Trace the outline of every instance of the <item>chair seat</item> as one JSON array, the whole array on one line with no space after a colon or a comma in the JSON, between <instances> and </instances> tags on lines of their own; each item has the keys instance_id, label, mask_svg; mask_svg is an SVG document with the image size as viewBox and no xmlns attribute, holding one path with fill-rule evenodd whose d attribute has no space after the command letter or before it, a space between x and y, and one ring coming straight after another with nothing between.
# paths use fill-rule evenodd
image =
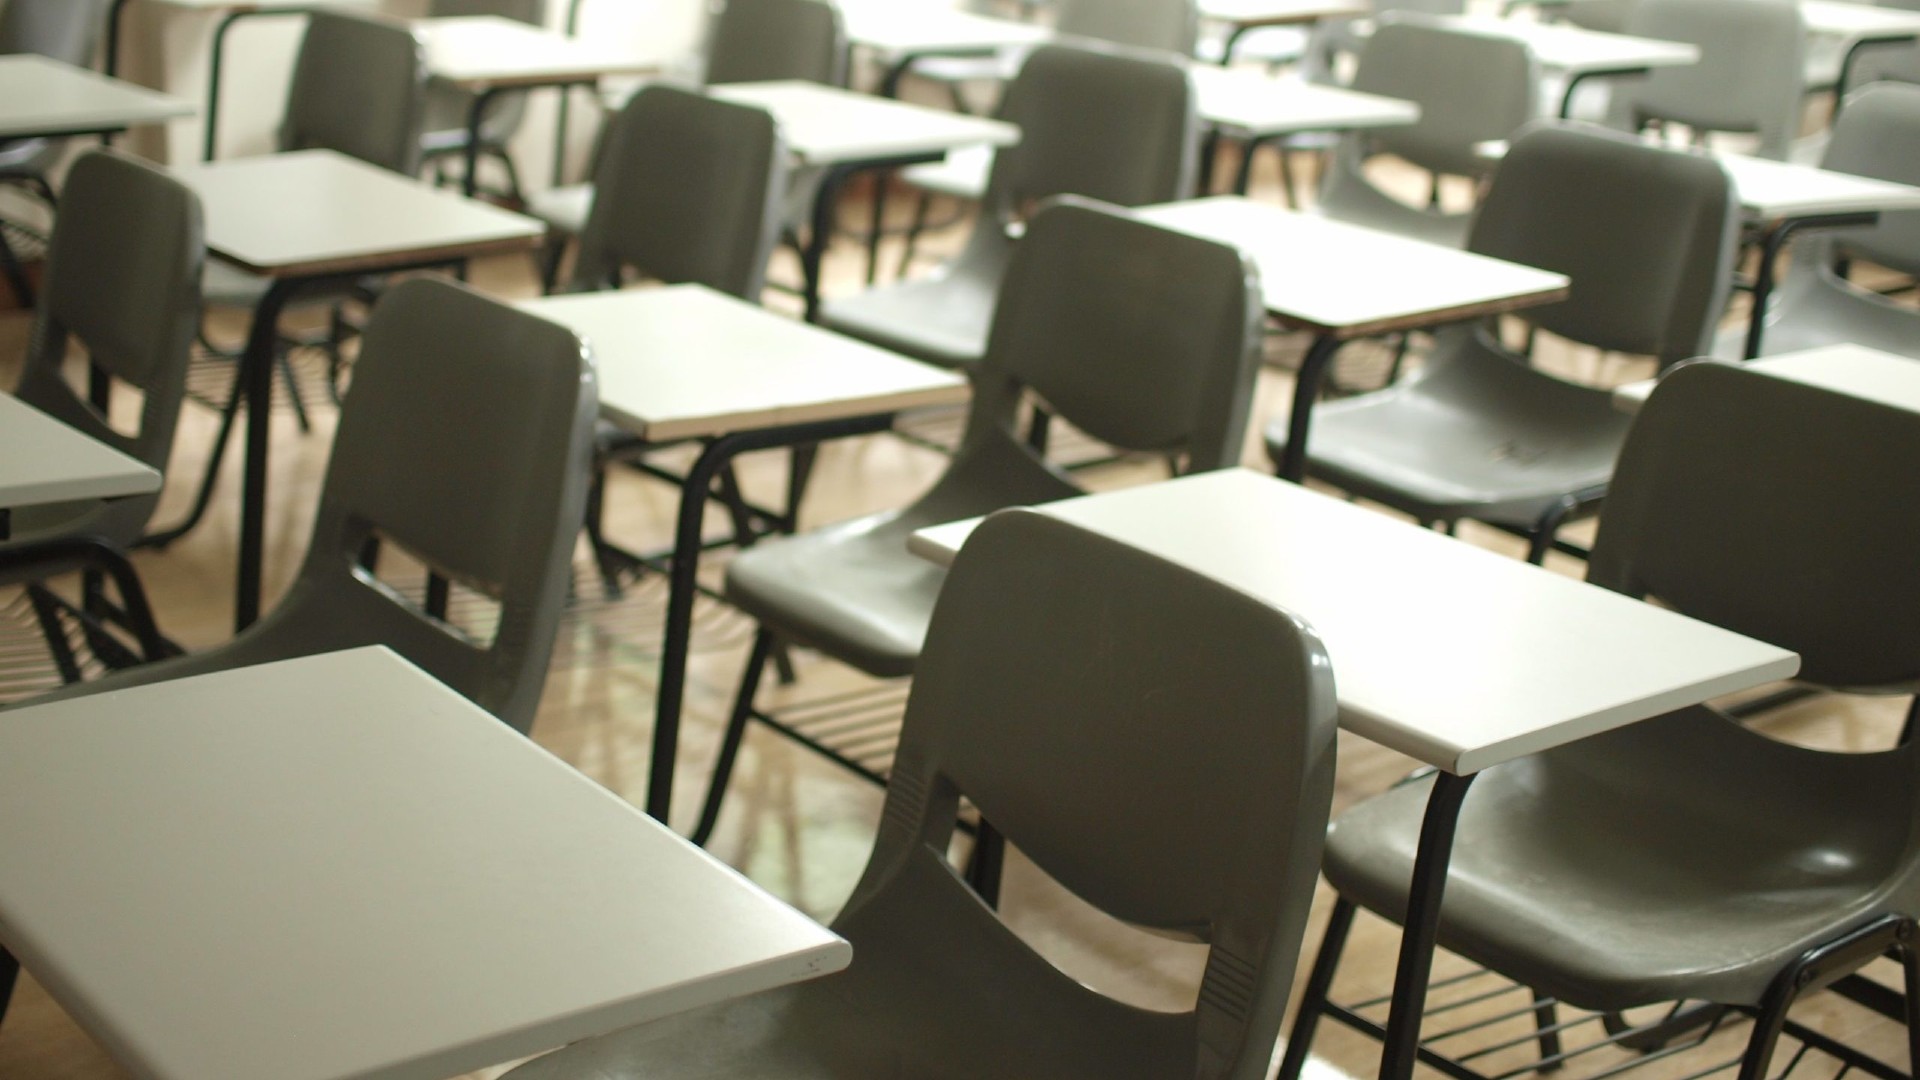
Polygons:
<instances>
[{"instance_id":1,"label":"chair seat","mask_svg":"<svg viewBox=\"0 0 1920 1080\"><path fill-rule=\"evenodd\" d=\"M1452 248L1465 248L1471 218L1469 213L1440 213L1406 205L1368 186L1351 182L1326 186L1312 212L1337 220Z\"/></svg>"},{"instance_id":2,"label":"chair seat","mask_svg":"<svg viewBox=\"0 0 1920 1080\"><path fill-rule=\"evenodd\" d=\"M1920 359L1920 312L1846 283L1826 267L1810 268L1796 263L1775 295L1762 340L1762 355L1773 355L1833 344L1852 343ZM1728 359L1743 359L1748 331L1744 324L1721 332L1715 339L1713 355ZM1821 253L1810 257L1825 258L1824 244Z\"/></svg>"},{"instance_id":3,"label":"chair seat","mask_svg":"<svg viewBox=\"0 0 1920 1080\"><path fill-rule=\"evenodd\" d=\"M532 193L527 200L525 212L547 224L553 231L576 236L583 232L592 208L595 188L591 182L548 189Z\"/></svg>"},{"instance_id":4,"label":"chair seat","mask_svg":"<svg viewBox=\"0 0 1920 1080\"><path fill-rule=\"evenodd\" d=\"M960 369L974 367L984 354L996 304L999 276L976 272L968 265L956 265L944 276L887 286L823 304L819 322L828 328L943 367Z\"/></svg>"},{"instance_id":5,"label":"chair seat","mask_svg":"<svg viewBox=\"0 0 1920 1080\"><path fill-rule=\"evenodd\" d=\"M729 566L725 583L728 600L763 624L802 644L816 647L876 677L899 677L913 673L945 571L907 552L907 537L924 523L897 513L887 513L761 544L742 552Z\"/></svg>"},{"instance_id":6,"label":"chair seat","mask_svg":"<svg viewBox=\"0 0 1920 1080\"><path fill-rule=\"evenodd\" d=\"M1147 1013L1070 989L1068 978L1035 958L971 896L932 880L954 872L927 853L916 853L901 864L895 878L919 878L922 883L894 883L916 903L876 901L835 926L854 946L854 961L845 972L575 1044L512 1071L511 1080L862 1080L881 1077L999 1080L1014 1077L1060 1080L1143 1080L1192 1074L1190 1015Z\"/></svg>"},{"instance_id":7,"label":"chair seat","mask_svg":"<svg viewBox=\"0 0 1920 1080\"><path fill-rule=\"evenodd\" d=\"M1733 1005L1756 1005L1778 970L1804 950L1909 899L1889 900L1904 830L1880 826L1905 819L1906 753L1828 754L1774 742L1704 708L1692 708L1485 771L1472 783L1459 820L1438 936L1441 946L1579 1008L1615 1010L1691 996ZM1352 808L1330 829L1323 872L1341 895L1390 918L1401 919L1430 781L1406 784Z\"/></svg>"},{"instance_id":8,"label":"chair seat","mask_svg":"<svg viewBox=\"0 0 1920 1080\"><path fill-rule=\"evenodd\" d=\"M970 147L951 152L942 162L907 167L900 172L900 178L909 185L937 194L977 202L985 195L995 152L992 147Z\"/></svg>"},{"instance_id":9,"label":"chair seat","mask_svg":"<svg viewBox=\"0 0 1920 1080\"><path fill-rule=\"evenodd\" d=\"M1614 409L1606 392L1570 384L1503 358L1477 355L1454 364L1471 364L1471 370L1450 370L1429 378L1418 376L1380 391L1316 406L1308 445L1309 473L1360 495L1382 501L1424 520L1451 521L1463 517L1529 527L1566 494L1604 487L1632 420ZM1266 433L1269 450L1277 461L1288 442L1286 421L1270 423Z\"/></svg>"}]
</instances>

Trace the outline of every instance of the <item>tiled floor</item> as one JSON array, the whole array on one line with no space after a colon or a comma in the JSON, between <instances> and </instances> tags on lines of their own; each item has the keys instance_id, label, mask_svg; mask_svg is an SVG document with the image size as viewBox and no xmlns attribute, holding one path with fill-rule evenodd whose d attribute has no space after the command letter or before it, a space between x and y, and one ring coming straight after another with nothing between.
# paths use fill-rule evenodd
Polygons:
<instances>
[{"instance_id":1,"label":"tiled floor","mask_svg":"<svg viewBox=\"0 0 1920 1080\"><path fill-rule=\"evenodd\" d=\"M771 890L824 920L843 902L865 859L881 801L880 790L763 732L750 736L731 800L712 849ZM633 584L618 603L601 599L583 560L581 598L563 628L534 737L621 795L638 801L644 788L664 586L656 576ZM1010 923L1067 972L1145 1006L1180 1009L1191 1005L1202 958L1199 948L1168 943L1095 914L1016 856L1008 874L1005 909ZM165 551L136 556L166 628L190 648L218 642L229 628L237 468L227 463L220 500L202 528ZM943 458L901 439L884 435L826 446L806 510L807 522L822 523L901 504L937 476ZM688 827L751 629L743 616L706 604L698 616L676 824ZM0 1033L0 1076L12 1080L92 1080L123 1075L28 979ZM333 410L321 406L311 434L301 435L285 413L276 418L269 558L269 591L283 587L302 550L332 428ZM1806 702L1767 719L1769 731L1824 746L1858 751L1891 743L1904 702L1828 699ZM671 524L676 492L630 475L617 480L608 498L612 534L639 548L663 546ZM1369 997L1389 986L1397 934L1381 921L1363 918L1347 951L1338 997ZM1410 763L1361 740L1342 735L1336 810L1395 781ZM160 520L170 522L182 511L211 441L215 420L208 410L190 407ZM769 690L763 702L786 706L871 687L864 679L803 652L797 686ZM1809 1010L1836 1034L1856 1037L1897 1065L1903 1063L1898 1029L1852 1010L1819 1003ZM1328 1068L1362 1076L1374 1069L1375 1047L1365 1039L1329 1025L1315 1047ZM1559 352L1550 361L1574 377L1609 383L1646 374L1645 364ZM1257 416L1277 416L1291 389L1284 361L1300 344L1281 338L1261 382ZM509 295L525 295L533 287L525 263L511 259L481 267L480 284ZM1084 472L1090 487L1115 486L1165 474L1158 461L1131 461ZM1364 386L1385 368L1382 350L1360 345L1341 366L1342 381ZM749 490L774 499L785 476L781 459L749 462L742 475ZM1527 1035L1525 1018L1477 1030L1451 1046L1486 1046ZM11 363L25 341L25 319L0 316L0 357ZM1686 1078L1712 1062L1693 1054L1657 1065L1662 1077ZM1519 546L1508 537L1468 527L1464 538L1513 554ZM859 269L853 245L842 245L833 272L844 280ZM1322 894L1301 963L1310 963L1328 897ZM1265 467L1257 442L1250 439L1246 462ZM1493 1002L1461 1008L1459 1017L1497 1009ZM1578 563L1555 556L1555 569L1578 574ZM1585 1077L1601 1070L1584 1064L1567 1072ZM1464 996L1478 988L1464 985L1441 994ZM792 264L784 260L776 275L791 280ZM9 661L0 639L0 668Z\"/></svg>"}]
</instances>

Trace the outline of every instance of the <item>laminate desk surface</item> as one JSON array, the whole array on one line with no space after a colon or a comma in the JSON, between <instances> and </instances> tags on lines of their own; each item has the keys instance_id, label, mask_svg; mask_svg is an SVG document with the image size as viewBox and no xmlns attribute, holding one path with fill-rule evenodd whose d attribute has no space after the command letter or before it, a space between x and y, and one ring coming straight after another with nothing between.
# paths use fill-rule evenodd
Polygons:
<instances>
[{"instance_id":1,"label":"laminate desk surface","mask_svg":"<svg viewBox=\"0 0 1920 1080\"><path fill-rule=\"evenodd\" d=\"M1920 209L1920 188L1811 166L1729 154L1716 154L1732 178L1744 211L1755 219L1767 220L1815 215Z\"/></svg>"},{"instance_id":2,"label":"laminate desk surface","mask_svg":"<svg viewBox=\"0 0 1920 1080\"><path fill-rule=\"evenodd\" d=\"M375 271L387 265L416 263L442 252L449 260L494 252L531 249L544 239L545 226L537 220L447 192L330 151L313 150L177 167L173 173L199 195L205 208L207 246L212 253L252 273L269 277L295 277L340 272Z\"/></svg>"},{"instance_id":3,"label":"laminate desk surface","mask_svg":"<svg viewBox=\"0 0 1920 1080\"><path fill-rule=\"evenodd\" d=\"M8 394L0 394L0 510L52 503L119 497L157 492L163 482L160 474L154 469Z\"/></svg>"},{"instance_id":4,"label":"laminate desk surface","mask_svg":"<svg viewBox=\"0 0 1920 1080\"><path fill-rule=\"evenodd\" d=\"M1920 34L1920 12L1837 0L1800 0L1800 8L1809 33L1842 38L1872 38L1890 34L1897 36Z\"/></svg>"},{"instance_id":5,"label":"laminate desk surface","mask_svg":"<svg viewBox=\"0 0 1920 1080\"><path fill-rule=\"evenodd\" d=\"M0 726L0 801L11 824L0 837L0 937L78 1020L136 1074L170 1080L441 1078L601 1033L844 968L850 947L384 648L367 648L169 682L9 712Z\"/></svg>"},{"instance_id":6,"label":"laminate desk surface","mask_svg":"<svg viewBox=\"0 0 1920 1080\"><path fill-rule=\"evenodd\" d=\"M1201 116L1224 134L1237 138L1262 137L1312 131L1338 131L1411 125L1419 120L1420 110L1417 103L1343 88L1310 83L1298 78L1278 77L1257 71L1196 64L1191 67Z\"/></svg>"},{"instance_id":7,"label":"laminate desk surface","mask_svg":"<svg viewBox=\"0 0 1920 1080\"><path fill-rule=\"evenodd\" d=\"M1344 728L1458 776L1716 697L1791 676L1799 669L1796 654L1242 468L1047 504L1045 513L1091 528L1198 571L1301 615L1322 637L1332 662ZM950 563L977 520L924 529L911 539L913 551L940 564Z\"/></svg>"},{"instance_id":8,"label":"laminate desk surface","mask_svg":"<svg viewBox=\"0 0 1920 1080\"><path fill-rule=\"evenodd\" d=\"M370 8L377 6L381 0L149 0L164 6L186 10L252 13L311 9L320 6Z\"/></svg>"},{"instance_id":9,"label":"laminate desk surface","mask_svg":"<svg viewBox=\"0 0 1920 1080\"><path fill-rule=\"evenodd\" d=\"M118 132L141 125L159 123L192 115L196 108L189 102L38 55L0 55L0 139Z\"/></svg>"},{"instance_id":10,"label":"laminate desk surface","mask_svg":"<svg viewBox=\"0 0 1920 1080\"><path fill-rule=\"evenodd\" d=\"M1853 344L1835 344L1744 362L1748 369L1920 413L1920 361ZM1653 392L1659 380L1649 379L1623 385L1614 390L1614 406L1627 413L1637 413Z\"/></svg>"},{"instance_id":11,"label":"laminate desk surface","mask_svg":"<svg viewBox=\"0 0 1920 1080\"><path fill-rule=\"evenodd\" d=\"M550 85L563 80L591 81L607 76L657 73L661 64L604 41L574 37L499 16L463 16L417 20L413 26L424 47L428 70L435 79L468 90Z\"/></svg>"},{"instance_id":12,"label":"laminate desk surface","mask_svg":"<svg viewBox=\"0 0 1920 1080\"><path fill-rule=\"evenodd\" d=\"M1136 213L1147 221L1241 247L1258 266L1268 312L1290 325L1346 339L1488 315L1563 298L1569 285L1566 276L1239 197L1225 196L1144 208Z\"/></svg>"},{"instance_id":13,"label":"laminate desk surface","mask_svg":"<svg viewBox=\"0 0 1920 1080\"><path fill-rule=\"evenodd\" d=\"M1039 45L1051 39L1054 33L1046 26L986 16L913 0L852 0L841 5L850 42L889 57L912 55L976 55Z\"/></svg>"},{"instance_id":14,"label":"laminate desk surface","mask_svg":"<svg viewBox=\"0 0 1920 1080\"><path fill-rule=\"evenodd\" d=\"M969 394L965 378L695 285L543 298L521 303L522 308L568 327L589 342L598 370L602 413L637 435L660 441L964 402Z\"/></svg>"},{"instance_id":15,"label":"laminate desk surface","mask_svg":"<svg viewBox=\"0 0 1920 1080\"><path fill-rule=\"evenodd\" d=\"M1239 27L1254 27L1310 24L1327 18L1361 16L1371 13L1371 4L1358 0L1199 0L1199 10L1202 18Z\"/></svg>"},{"instance_id":16,"label":"laminate desk surface","mask_svg":"<svg viewBox=\"0 0 1920 1080\"><path fill-rule=\"evenodd\" d=\"M1459 16L1427 16L1424 20L1433 24L1516 39L1526 43L1544 69L1567 75L1586 75L1607 72L1623 72L1696 64L1701 55L1696 45L1591 30L1566 24L1551 24L1482 16Z\"/></svg>"},{"instance_id":17,"label":"laminate desk surface","mask_svg":"<svg viewBox=\"0 0 1920 1080\"><path fill-rule=\"evenodd\" d=\"M805 164L814 166L925 157L973 145L1006 146L1019 142L1020 128L1004 122L929 108L804 81L779 81L720 85L709 89L713 97L766 109L774 116L790 151Z\"/></svg>"}]
</instances>

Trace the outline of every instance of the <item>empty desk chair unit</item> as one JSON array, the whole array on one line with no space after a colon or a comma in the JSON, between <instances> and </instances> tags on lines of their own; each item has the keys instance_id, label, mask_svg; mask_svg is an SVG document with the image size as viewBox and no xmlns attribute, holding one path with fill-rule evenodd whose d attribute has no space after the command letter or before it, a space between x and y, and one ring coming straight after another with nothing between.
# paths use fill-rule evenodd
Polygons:
<instances>
[{"instance_id":1,"label":"empty desk chair unit","mask_svg":"<svg viewBox=\"0 0 1920 1080\"><path fill-rule=\"evenodd\" d=\"M575 334L446 280L423 278L400 283L380 301L366 329L354 380L343 406L306 557L285 597L271 613L238 636L205 652L146 665L71 689L90 692L367 645L385 645L521 732L533 723L570 577L571 558L584 510L598 397L591 361ZM363 564L371 545L399 548L442 576L491 598L499 609L493 625L456 626L402 597Z\"/></svg>"},{"instance_id":2,"label":"empty desk chair unit","mask_svg":"<svg viewBox=\"0 0 1920 1080\"><path fill-rule=\"evenodd\" d=\"M1022 399L1029 390L1092 436L1117 447L1185 454L1187 469L1198 472L1233 465L1240 455L1259 349L1261 306L1257 275L1235 249L1134 221L1117 211L1067 198L1040 211L1008 266L987 352L974 370L975 391L965 435L945 473L925 495L904 509L756 545L737 556L727 570L726 598L760 623L696 836L704 840L713 827L748 719L766 721L879 780L886 766L858 761L754 709L760 675L777 640L809 646L878 678L912 675L943 573L907 551L907 537L924 526L1082 493L1078 487L1026 445L1016 431Z\"/></svg>"},{"instance_id":3,"label":"empty desk chair unit","mask_svg":"<svg viewBox=\"0 0 1920 1080\"><path fill-rule=\"evenodd\" d=\"M590 212L575 261L572 289L579 292L618 288L634 275L666 284L698 284L753 303L760 301L769 258L779 234L788 186L787 154L773 117L766 111L705 96L697 91L656 84L642 88L608 124ZM619 558L603 536L601 526L606 465L615 460L633 461L664 444L634 437L611 424L601 424L587 527L609 589L617 587ZM751 521L730 467L722 487L738 521Z\"/></svg>"},{"instance_id":4,"label":"empty desk chair unit","mask_svg":"<svg viewBox=\"0 0 1920 1080\"><path fill-rule=\"evenodd\" d=\"M101 0L9 0L0 6L0 55L28 53L43 55L79 67L91 66L106 17ZM0 183L23 185L36 192L50 207L57 200L48 173L60 161L66 140L27 138L0 141ZM0 268L22 306L33 306L33 291L6 234L4 224L0 224Z\"/></svg>"},{"instance_id":5,"label":"empty desk chair unit","mask_svg":"<svg viewBox=\"0 0 1920 1080\"><path fill-rule=\"evenodd\" d=\"M1654 70L1645 77L1611 85L1607 124L1636 132L1653 123L1675 123L1691 129L1695 142L1703 146L1709 132L1749 133L1757 138L1756 156L1785 161L1798 134L1805 87L1806 28L1796 0L1639 0L1629 16L1626 32L1635 36L1694 44L1701 50L1698 63Z\"/></svg>"},{"instance_id":6,"label":"empty desk chair unit","mask_svg":"<svg viewBox=\"0 0 1920 1080\"><path fill-rule=\"evenodd\" d=\"M1569 275L1570 298L1525 313L1533 326L1576 343L1614 352L1654 356L1663 366L1706 353L1730 288L1740 210L1724 168L1711 158L1643 145L1602 129L1542 125L1516 139L1479 209L1467 250ZM1567 517L1592 508L1602 499L1630 419L1612 408L1610 391L1570 383L1533 367L1501 342L1496 325L1445 330L1419 371L1382 390L1318 406L1307 452L1307 474L1434 524L1472 518L1528 536L1531 561L1541 561ZM1289 428L1278 422L1266 430L1273 460L1283 460Z\"/></svg>"},{"instance_id":7,"label":"empty desk chair unit","mask_svg":"<svg viewBox=\"0 0 1920 1080\"><path fill-rule=\"evenodd\" d=\"M405 22L343 12L317 11L310 18L296 61L277 144L281 152L325 148L410 177L421 168L422 152L419 133L428 84L422 47ZM208 507L230 433L241 407L241 381L236 378L223 409L223 419L199 492L185 519L147 540L162 547L195 528ZM254 310L272 282L249 273L222 260L209 260L203 284L206 306ZM304 403L284 350L296 343L284 342L278 368L303 429L307 421ZM303 294L294 305L338 304L342 291ZM343 331L338 319L322 343L333 355L336 380L339 366L338 347ZM237 349L212 342L203 335L202 342L213 355L237 360ZM287 214L298 215L298 207L288 207Z\"/></svg>"},{"instance_id":8,"label":"empty desk chair unit","mask_svg":"<svg viewBox=\"0 0 1920 1080\"><path fill-rule=\"evenodd\" d=\"M200 316L200 283L205 257L201 205L187 188L155 168L111 152L94 151L79 157L67 175L64 210L55 227L48 254L46 280L16 397L164 473L172 449L192 344ZM10 538L0 544L0 556L31 547L40 556L27 566L10 566L0 577L18 583L76 568L90 569L82 605L76 609L45 589L30 585L29 593L65 682L78 679L79 670L60 625L60 609L86 622L113 615L95 577L102 568L112 572L121 591L122 618L150 656L170 650L155 633L137 577L121 556L139 539L159 499L157 495L22 507L10 511ZM96 402L110 403L114 389L131 388L141 395L138 421L129 431L110 422ZM68 351L78 345L93 372L89 394L77 392L66 370ZM113 650L96 625L87 638L99 658L114 667L132 658Z\"/></svg>"},{"instance_id":9,"label":"empty desk chair unit","mask_svg":"<svg viewBox=\"0 0 1920 1080\"><path fill-rule=\"evenodd\" d=\"M1608 1013L1662 1002L1705 1001L1753 1016L1738 1077L1767 1077L1778 1038L1798 1034L1787 1013L1799 1000L1886 953L1905 964L1905 997L1874 984L1913 1047L1920 974L1913 934L1920 866L1911 838L1920 819L1920 739L1880 753L1830 753L1778 742L1706 706L1695 706L1481 772L1462 805L1437 930L1438 945L1566 1005ZM1798 652L1801 680L1815 685L1912 693L1920 678L1920 581L1909 543L1920 521L1905 475L1886 466L1920 457L1920 414L1732 365L1698 364L1674 370L1656 389L1627 440L1591 559L1588 581ZM1404 908L1429 783L1416 780L1353 807L1329 831L1325 874L1339 897L1279 1075L1297 1080L1321 1015L1328 986L1356 906L1395 918ZM1818 1045L1849 1071L1859 1053L1830 1038ZM1899 1067L1876 1061L1860 1071L1900 1076ZM1666 1068L1697 1076L1698 1057ZM1848 537L1846 558L1834 558L1834 537Z\"/></svg>"},{"instance_id":10,"label":"empty desk chair unit","mask_svg":"<svg viewBox=\"0 0 1920 1080\"><path fill-rule=\"evenodd\" d=\"M929 278L890 285L823 304L819 321L827 327L940 366L965 369L976 365L985 351L995 303L1015 242L1009 230L1039 201L1061 194L1080 195L1124 206L1154 204L1184 197L1191 193L1197 161L1198 120L1191 78L1175 61L1065 46L1047 46L1033 51L1007 92L998 117L1021 128L1021 142L996 153L986 200L963 252Z\"/></svg>"},{"instance_id":11,"label":"empty desk chair unit","mask_svg":"<svg viewBox=\"0 0 1920 1080\"><path fill-rule=\"evenodd\" d=\"M1791 263L1768 308L1763 353L1784 353L1821 345L1850 342L1920 358L1920 312L1846 280L1841 264L1856 259L1920 277L1920 212L1885 212L1875 225L1864 228L1810 233L1797 241ZM1920 184L1920 86L1883 82L1871 84L1850 96L1836 121L1821 164L1825 169L1909 184ZM1744 355L1745 330L1724 335L1715 351L1722 356Z\"/></svg>"},{"instance_id":12,"label":"empty desk chair unit","mask_svg":"<svg viewBox=\"0 0 1920 1080\"><path fill-rule=\"evenodd\" d=\"M1316 211L1336 219L1454 247L1464 244L1471 213L1441 209L1438 200L1441 176L1477 176L1485 170L1476 147L1485 141L1506 139L1535 117L1539 82L1538 64L1525 44L1502 36L1427 24L1409 18L1384 21L1362 47L1352 89L1418 103L1419 122L1403 127L1351 132L1333 149L1320 192ZM1397 156L1433 175L1432 197L1428 206L1413 206L1380 188L1365 172L1366 162L1378 153Z\"/></svg>"},{"instance_id":13,"label":"empty desk chair unit","mask_svg":"<svg viewBox=\"0 0 1920 1080\"><path fill-rule=\"evenodd\" d=\"M840 86L846 79L849 49L843 16L830 0L730 0L711 20L705 70L706 84L797 80ZM548 256L548 285L557 281L558 266L568 243L585 229L594 198L592 183L561 186L532 194L526 212L547 223L552 234ZM603 128L593 150L595 175L606 152L609 128ZM790 197L790 206L803 207L810 204L811 183ZM698 174L684 173L690 183Z\"/></svg>"},{"instance_id":14,"label":"empty desk chair unit","mask_svg":"<svg viewBox=\"0 0 1920 1080\"><path fill-rule=\"evenodd\" d=\"M423 159L427 164L465 155L469 136L468 124L473 102L472 93L431 85L426 96L419 137ZM479 154L499 161L507 176L507 196L517 203L524 199L518 173L507 145L525 120L527 97L522 93L499 97L490 106L481 126ZM537 26L545 26L549 0L430 0L428 17L498 16Z\"/></svg>"},{"instance_id":15,"label":"empty desk chair unit","mask_svg":"<svg viewBox=\"0 0 1920 1080\"><path fill-rule=\"evenodd\" d=\"M929 628L924 659L908 704L895 785L888 791L877 842L860 883L833 927L854 946L853 964L841 974L574 1045L515 1070L513 1080L604 1080L776 1075L821 1080L881 1077L1259 1080L1267 1075L1306 916L1334 772L1334 675L1314 633L1290 615L1156 557L1031 511L1011 511L988 519L958 556ZM1155 1012L1124 1004L1063 975L1002 924L944 861L963 795L1073 893L1123 921L1211 947L1196 1004L1187 1012ZM1210 627L1204 643L1189 630Z\"/></svg>"}]
</instances>

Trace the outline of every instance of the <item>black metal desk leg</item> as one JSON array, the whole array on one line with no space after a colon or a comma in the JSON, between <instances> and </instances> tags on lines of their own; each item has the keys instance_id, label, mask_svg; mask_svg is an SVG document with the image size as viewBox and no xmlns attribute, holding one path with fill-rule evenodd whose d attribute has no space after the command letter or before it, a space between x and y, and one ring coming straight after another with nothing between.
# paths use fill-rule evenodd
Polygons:
<instances>
[{"instance_id":1,"label":"black metal desk leg","mask_svg":"<svg viewBox=\"0 0 1920 1080\"><path fill-rule=\"evenodd\" d=\"M464 195L470 198L478 193L478 172L481 134L487 109L499 91L493 87L475 93L473 103L469 113L467 131L467 141L464 154L465 171L462 189Z\"/></svg>"},{"instance_id":2,"label":"black metal desk leg","mask_svg":"<svg viewBox=\"0 0 1920 1080\"><path fill-rule=\"evenodd\" d=\"M815 196L809 235L802 255L804 311L804 319L810 323L817 321L821 304L821 273L826 250L830 245L836 221L839 196L848 178L857 170L857 166L838 165L827 168Z\"/></svg>"},{"instance_id":3,"label":"black metal desk leg","mask_svg":"<svg viewBox=\"0 0 1920 1080\"><path fill-rule=\"evenodd\" d=\"M1443 896L1459 811L1474 776L1436 773L1423 824L1414 866L1380 1068L1379 1080L1409 1080L1415 1063Z\"/></svg>"},{"instance_id":4,"label":"black metal desk leg","mask_svg":"<svg viewBox=\"0 0 1920 1080\"><path fill-rule=\"evenodd\" d=\"M1288 441L1278 472L1281 478L1297 483L1304 479L1306 468L1306 446L1310 431L1312 410L1331 363L1342 342L1330 335L1322 334L1316 336L1302 361L1296 380L1290 414Z\"/></svg>"},{"instance_id":5,"label":"black metal desk leg","mask_svg":"<svg viewBox=\"0 0 1920 1080\"><path fill-rule=\"evenodd\" d=\"M1742 356L1746 360L1757 359L1761 354L1766 317L1777 274L1777 259L1794 233L1807 229L1823 229L1874 225L1880 217L1877 211L1819 215L1781 220L1761 241L1760 260L1756 270L1752 294L1752 307L1746 341Z\"/></svg>"},{"instance_id":6,"label":"black metal desk leg","mask_svg":"<svg viewBox=\"0 0 1920 1080\"><path fill-rule=\"evenodd\" d=\"M0 947L0 1020L4 1019L20 969L17 959L5 947Z\"/></svg>"},{"instance_id":7,"label":"black metal desk leg","mask_svg":"<svg viewBox=\"0 0 1920 1080\"><path fill-rule=\"evenodd\" d=\"M242 11L235 11L225 15L217 25L213 38L209 60L208 94L205 118L203 160L211 163L216 157L222 80L224 48L227 35L232 26L250 13Z\"/></svg>"},{"instance_id":8,"label":"black metal desk leg","mask_svg":"<svg viewBox=\"0 0 1920 1080\"><path fill-rule=\"evenodd\" d=\"M123 31L121 26L124 10L131 0L112 0L106 15L104 58L104 73L110 77L117 77L119 68L119 53Z\"/></svg>"},{"instance_id":9,"label":"black metal desk leg","mask_svg":"<svg viewBox=\"0 0 1920 1080\"><path fill-rule=\"evenodd\" d=\"M244 405L247 415L235 615L236 633L256 622L260 613L264 543L272 383L278 340L278 324L282 311L299 283L293 280L275 280L257 306L238 375L244 387Z\"/></svg>"}]
</instances>

